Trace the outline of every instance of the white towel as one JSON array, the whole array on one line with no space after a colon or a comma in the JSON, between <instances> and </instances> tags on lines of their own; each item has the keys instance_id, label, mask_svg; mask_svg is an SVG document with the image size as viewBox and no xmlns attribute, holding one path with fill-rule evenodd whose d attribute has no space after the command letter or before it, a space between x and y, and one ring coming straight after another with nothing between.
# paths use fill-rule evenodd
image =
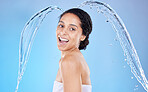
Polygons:
<instances>
[{"instance_id":1,"label":"white towel","mask_svg":"<svg viewBox=\"0 0 148 92\"><path fill-rule=\"evenodd\" d=\"M53 92L63 92L63 83L57 82L59 81L54 81L53 90ZM82 85L82 92L91 92L92 90L92 86L90 85Z\"/></svg>"}]
</instances>

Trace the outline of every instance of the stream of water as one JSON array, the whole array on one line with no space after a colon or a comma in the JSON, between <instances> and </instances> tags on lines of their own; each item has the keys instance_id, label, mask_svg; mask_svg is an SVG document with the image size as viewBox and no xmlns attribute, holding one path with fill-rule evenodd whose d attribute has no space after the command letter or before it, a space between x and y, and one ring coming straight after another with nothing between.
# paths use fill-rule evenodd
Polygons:
<instances>
[{"instance_id":1,"label":"stream of water","mask_svg":"<svg viewBox=\"0 0 148 92\"><path fill-rule=\"evenodd\" d=\"M127 58L126 60L131 69L131 71L134 75L138 81L142 85L144 89L148 92L148 82L146 78L143 70L137 53L135 49L129 34L124 24L120 18L114 10L107 4L101 2L95 1L86 1L84 2L77 7L80 8L84 6L94 7L96 8L98 13L102 13L107 19L107 23L108 21L112 26L117 36L121 46L124 52L124 54ZM48 14L52 12L54 10L58 10L62 11L62 9L56 6L50 6L42 10L37 13L32 17L31 18L26 24L23 30L22 31L20 39L19 52L19 69L18 73L17 86L15 92L19 91L18 90L19 85L25 70L27 62L28 62L29 56L31 49L32 44L35 37L38 29L39 29L40 25Z\"/></svg>"}]
</instances>

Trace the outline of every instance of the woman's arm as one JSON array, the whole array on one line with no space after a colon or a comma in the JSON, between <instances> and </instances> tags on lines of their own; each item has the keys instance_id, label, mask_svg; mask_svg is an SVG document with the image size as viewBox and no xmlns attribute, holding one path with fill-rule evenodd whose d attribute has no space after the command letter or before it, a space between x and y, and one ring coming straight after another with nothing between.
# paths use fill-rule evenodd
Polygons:
<instances>
[{"instance_id":1,"label":"woman's arm","mask_svg":"<svg viewBox=\"0 0 148 92\"><path fill-rule=\"evenodd\" d=\"M76 58L72 57L68 56L70 57L66 57L62 60L61 64L61 68L62 78L64 91L62 92L82 92L81 89L82 91L81 86L82 82L81 81L81 75L80 66L80 62L76 61Z\"/></svg>"}]
</instances>

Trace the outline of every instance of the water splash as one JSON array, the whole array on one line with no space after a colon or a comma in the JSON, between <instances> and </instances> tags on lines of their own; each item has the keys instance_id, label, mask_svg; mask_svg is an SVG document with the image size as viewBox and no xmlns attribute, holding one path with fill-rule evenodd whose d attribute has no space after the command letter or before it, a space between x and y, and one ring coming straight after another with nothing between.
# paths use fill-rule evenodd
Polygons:
<instances>
[{"instance_id":1,"label":"water splash","mask_svg":"<svg viewBox=\"0 0 148 92\"><path fill-rule=\"evenodd\" d=\"M19 68L17 82L17 86L15 92L19 91L18 90L19 85L25 70L27 62L28 62L29 56L31 49L32 44L35 37L38 29L39 29L40 25L43 21L47 14L48 14L54 10L61 10L62 12L62 9L56 6L50 6L46 8L35 14L26 24L24 28L21 33L20 41L19 50Z\"/></svg>"},{"instance_id":2,"label":"water splash","mask_svg":"<svg viewBox=\"0 0 148 92\"><path fill-rule=\"evenodd\" d=\"M114 10L107 4L101 2L95 1L86 1L80 5L78 6L81 7L82 7L86 5L90 5L92 8L92 6L96 7L98 12L102 13L107 19L107 22L110 22L113 28L116 33L118 39L126 57L127 57L127 62L131 69L131 71L139 82L140 83L141 83L145 90L148 92L148 82L146 78L143 70L138 56L135 48L133 44L129 34L124 24L120 18Z\"/></svg>"},{"instance_id":3,"label":"water splash","mask_svg":"<svg viewBox=\"0 0 148 92\"><path fill-rule=\"evenodd\" d=\"M90 0L92 1L86 1L82 3L82 4L78 6L80 8L87 5L91 8L93 7L97 8L97 12L100 13L101 13L107 18L107 22L111 23L111 24L113 28L116 33L117 37L120 42L122 48L124 52L124 54L127 58L126 60L128 64L131 68L131 71L139 82L140 83L141 83L145 90L148 92L148 83L143 70L138 56L131 39L129 34L124 24L120 18L114 10L107 4L100 2ZM36 14L28 21L23 30L21 34L20 42L19 53L19 69L17 82L17 86L15 92L17 92L20 81L21 80L24 73L29 56L29 55L34 38L40 25L48 13L51 12L56 9L58 10L62 10L60 8L56 7L51 7L51 6L44 9Z\"/></svg>"}]
</instances>

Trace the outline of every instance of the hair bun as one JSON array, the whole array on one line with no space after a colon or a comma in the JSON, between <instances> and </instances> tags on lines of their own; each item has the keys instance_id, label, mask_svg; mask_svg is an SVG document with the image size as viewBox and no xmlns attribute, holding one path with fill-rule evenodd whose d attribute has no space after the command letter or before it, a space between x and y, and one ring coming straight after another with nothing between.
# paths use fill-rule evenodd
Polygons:
<instances>
[{"instance_id":1,"label":"hair bun","mask_svg":"<svg viewBox=\"0 0 148 92\"><path fill-rule=\"evenodd\" d=\"M89 43L89 39L88 41L89 36L87 36L84 41L81 41L79 46L79 50L80 50L84 49L84 51Z\"/></svg>"}]
</instances>

